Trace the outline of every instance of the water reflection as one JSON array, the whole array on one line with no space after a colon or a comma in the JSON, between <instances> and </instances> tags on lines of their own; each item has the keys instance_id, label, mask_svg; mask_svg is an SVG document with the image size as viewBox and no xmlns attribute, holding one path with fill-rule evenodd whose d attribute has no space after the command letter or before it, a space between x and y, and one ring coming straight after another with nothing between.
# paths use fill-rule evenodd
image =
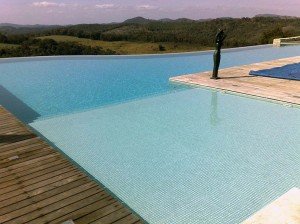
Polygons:
<instances>
[{"instance_id":1,"label":"water reflection","mask_svg":"<svg viewBox=\"0 0 300 224\"><path fill-rule=\"evenodd\" d=\"M210 121L211 125L216 126L220 123L221 119L218 116L218 92L216 92L212 91L211 100L211 106L210 117Z\"/></svg>"}]
</instances>

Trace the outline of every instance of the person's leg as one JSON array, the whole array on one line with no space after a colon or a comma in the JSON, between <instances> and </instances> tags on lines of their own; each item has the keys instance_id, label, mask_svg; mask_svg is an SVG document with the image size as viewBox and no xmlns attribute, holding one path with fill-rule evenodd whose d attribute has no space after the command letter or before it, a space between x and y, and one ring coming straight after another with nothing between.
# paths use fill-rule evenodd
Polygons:
<instances>
[{"instance_id":1,"label":"person's leg","mask_svg":"<svg viewBox=\"0 0 300 224\"><path fill-rule=\"evenodd\" d=\"M218 79L218 72L220 64L221 56L220 51L215 51L214 56L214 65L213 74L211 78L214 79Z\"/></svg>"}]
</instances>

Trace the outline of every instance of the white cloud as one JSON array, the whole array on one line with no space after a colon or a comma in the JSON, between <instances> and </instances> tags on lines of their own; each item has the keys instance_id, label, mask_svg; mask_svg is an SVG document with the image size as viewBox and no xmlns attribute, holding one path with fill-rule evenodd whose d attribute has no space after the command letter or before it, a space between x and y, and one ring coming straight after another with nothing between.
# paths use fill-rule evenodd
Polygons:
<instances>
[{"instance_id":1,"label":"white cloud","mask_svg":"<svg viewBox=\"0 0 300 224\"><path fill-rule=\"evenodd\" d=\"M36 7L63 7L67 5L63 3L59 3L51 2L44 1L40 2L34 2L32 5Z\"/></svg>"},{"instance_id":2,"label":"white cloud","mask_svg":"<svg viewBox=\"0 0 300 224\"><path fill-rule=\"evenodd\" d=\"M156 6L152 6L147 4L145 5L141 5L137 6L137 9L140 10L150 10L157 9L157 7Z\"/></svg>"},{"instance_id":3,"label":"white cloud","mask_svg":"<svg viewBox=\"0 0 300 224\"><path fill-rule=\"evenodd\" d=\"M113 4L98 4L94 6L97 8L104 9L106 9L116 8L117 7Z\"/></svg>"}]
</instances>

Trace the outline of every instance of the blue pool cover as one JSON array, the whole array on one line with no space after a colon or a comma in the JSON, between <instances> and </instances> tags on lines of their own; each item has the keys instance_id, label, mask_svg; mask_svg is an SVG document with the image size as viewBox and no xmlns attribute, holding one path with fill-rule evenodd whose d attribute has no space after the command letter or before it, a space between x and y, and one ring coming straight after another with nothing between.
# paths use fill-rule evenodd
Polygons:
<instances>
[{"instance_id":1,"label":"blue pool cover","mask_svg":"<svg viewBox=\"0 0 300 224\"><path fill-rule=\"evenodd\" d=\"M295 80L300 80L300 63L293 63L295 64L291 64L280 67L276 67L271 69L267 69L256 71L250 71L250 75L261 76L269 77L286 79Z\"/></svg>"}]
</instances>

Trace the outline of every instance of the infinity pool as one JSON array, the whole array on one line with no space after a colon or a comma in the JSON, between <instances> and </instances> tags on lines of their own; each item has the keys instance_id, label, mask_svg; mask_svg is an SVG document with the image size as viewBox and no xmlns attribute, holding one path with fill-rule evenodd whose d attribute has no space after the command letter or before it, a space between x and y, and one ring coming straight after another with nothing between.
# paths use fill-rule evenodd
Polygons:
<instances>
[{"instance_id":1,"label":"infinity pool","mask_svg":"<svg viewBox=\"0 0 300 224\"><path fill-rule=\"evenodd\" d=\"M0 64L0 103L9 109L50 141L111 191L145 220L150 223L203 223L207 224L228 223L238 223L276 198L294 187L300 187L300 108L198 88L189 88L177 85L172 85L167 81L170 76L212 69L211 58L212 52L205 53L161 56L121 57L76 57L21 60L3 60ZM269 46L226 51L223 55L223 67L245 64L299 55L300 47L273 48Z\"/></svg>"}]
</instances>

